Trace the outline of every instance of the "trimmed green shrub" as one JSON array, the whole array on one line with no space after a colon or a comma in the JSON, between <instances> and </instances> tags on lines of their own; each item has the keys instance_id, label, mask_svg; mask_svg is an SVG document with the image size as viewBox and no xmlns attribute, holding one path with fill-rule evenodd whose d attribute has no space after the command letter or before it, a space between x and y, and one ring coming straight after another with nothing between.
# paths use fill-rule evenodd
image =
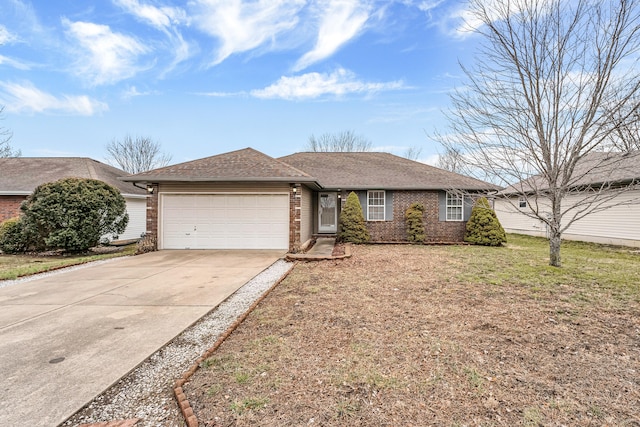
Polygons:
<instances>
[{"instance_id":1,"label":"trimmed green shrub","mask_svg":"<svg viewBox=\"0 0 640 427\"><path fill-rule=\"evenodd\" d=\"M497 217L494 211L490 206L488 201L484 196L476 201L472 210L470 218L466 226L465 241L471 243L478 245L491 246L499 246L506 242L506 234Z\"/></svg>"},{"instance_id":2,"label":"trimmed green shrub","mask_svg":"<svg viewBox=\"0 0 640 427\"><path fill-rule=\"evenodd\" d=\"M69 251L84 251L98 244L102 235L123 233L128 222L125 200L118 190L102 181L93 179L68 178L41 185L35 189L33 193L22 205L24 231L28 239L34 242L36 249L61 249Z\"/></svg>"},{"instance_id":3,"label":"trimmed green shrub","mask_svg":"<svg viewBox=\"0 0 640 427\"><path fill-rule=\"evenodd\" d=\"M425 237L425 229L423 221L423 216L425 209L424 205L417 203L412 203L405 213L405 220L407 236L407 240L412 243L419 244L424 243Z\"/></svg>"},{"instance_id":4,"label":"trimmed green shrub","mask_svg":"<svg viewBox=\"0 0 640 427\"><path fill-rule=\"evenodd\" d=\"M15 217L6 220L0 223L0 250L5 253L11 253L24 252L27 247L26 238L23 232L23 225L19 217Z\"/></svg>"},{"instance_id":5,"label":"trimmed green shrub","mask_svg":"<svg viewBox=\"0 0 640 427\"><path fill-rule=\"evenodd\" d=\"M341 212L340 217L341 230L339 236L342 241L354 243L365 243L370 240L370 236L366 227L361 205L355 192L351 192L346 199L345 205Z\"/></svg>"}]
</instances>

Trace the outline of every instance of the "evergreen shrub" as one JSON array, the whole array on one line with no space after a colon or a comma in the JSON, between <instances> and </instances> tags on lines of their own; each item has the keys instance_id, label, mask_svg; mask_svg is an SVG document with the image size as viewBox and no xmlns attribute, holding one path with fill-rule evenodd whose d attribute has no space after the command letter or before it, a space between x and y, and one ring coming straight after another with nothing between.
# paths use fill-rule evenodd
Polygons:
<instances>
[{"instance_id":1,"label":"evergreen shrub","mask_svg":"<svg viewBox=\"0 0 640 427\"><path fill-rule=\"evenodd\" d=\"M417 203L412 203L405 213L405 220L407 236L407 240L411 243L420 244L424 243L425 237L425 229L423 220L423 216L425 209L424 205Z\"/></svg>"},{"instance_id":2,"label":"evergreen shrub","mask_svg":"<svg viewBox=\"0 0 640 427\"><path fill-rule=\"evenodd\" d=\"M117 189L102 181L93 179L67 178L50 183L43 184L36 188L22 205L24 229L28 239L34 243L37 249L62 249L68 251L84 251L97 245L103 235L123 233L128 222L125 200Z\"/></svg>"},{"instance_id":3,"label":"evergreen shrub","mask_svg":"<svg viewBox=\"0 0 640 427\"><path fill-rule=\"evenodd\" d=\"M355 192L351 192L346 199L345 205L340 214L340 229L339 237L341 241L359 244L360 243L365 243L370 241L370 236L366 226L361 206L358 198Z\"/></svg>"},{"instance_id":4,"label":"evergreen shrub","mask_svg":"<svg viewBox=\"0 0 640 427\"><path fill-rule=\"evenodd\" d=\"M23 232L23 225L19 217L15 217L6 220L0 223L0 250L5 253L13 253L24 252L27 247L26 238Z\"/></svg>"},{"instance_id":5,"label":"evergreen shrub","mask_svg":"<svg viewBox=\"0 0 640 427\"><path fill-rule=\"evenodd\" d=\"M466 226L465 241L476 245L493 246L499 246L506 242L506 234L497 217L494 211L490 206L488 201L484 196L476 201L472 210L470 218Z\"/></svg>"}]
</instances>

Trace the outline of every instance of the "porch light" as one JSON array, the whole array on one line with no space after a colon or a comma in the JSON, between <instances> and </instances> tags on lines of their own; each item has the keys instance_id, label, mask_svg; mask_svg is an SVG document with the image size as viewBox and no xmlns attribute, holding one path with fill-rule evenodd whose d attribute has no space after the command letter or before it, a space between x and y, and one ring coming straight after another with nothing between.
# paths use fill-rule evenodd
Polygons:
<instances>
[{"instance_id":1,"label":"porch light","mask_svg":"<svg viewBox=\"0 0 640 427\"><path fill-rule=\"evenodd\" d=\"M297 187L293 187L292 191L294 192L292 193L297 193Z\"/></svg>"},{"instance_id":2,"label":"porch light","mask_svg":"<svg viewBox=\"0 0 640 427\"><path fill-rule=\"evenodd\" d=\"M149 194L153 194L154 192L154 187L151 185L147 185L146 189Z\"/></svg>"}]
</instances>

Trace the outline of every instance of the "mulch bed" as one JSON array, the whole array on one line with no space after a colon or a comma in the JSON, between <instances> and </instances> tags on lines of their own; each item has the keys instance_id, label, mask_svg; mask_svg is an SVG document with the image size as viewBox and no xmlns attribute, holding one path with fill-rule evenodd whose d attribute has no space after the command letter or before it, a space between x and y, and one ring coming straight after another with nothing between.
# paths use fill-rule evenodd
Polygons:
<instances>
[{"instance_id":1,"label":"mulch bed","mask_svg":"<svg viewBox=\"0 0 640 427\"><path fill-rule=\"evenodd\" d=\"M330 426L451 426L455 425L538 426L640 426L640 308L635 301L621 307L579 303L521 285L493 285L461 282L455 272L465 268L442 247L392 246L354 246L352 259L301 264L279 285L183 387L201 426L264 426L307 425Z\"/></svg>"}]
</instances>

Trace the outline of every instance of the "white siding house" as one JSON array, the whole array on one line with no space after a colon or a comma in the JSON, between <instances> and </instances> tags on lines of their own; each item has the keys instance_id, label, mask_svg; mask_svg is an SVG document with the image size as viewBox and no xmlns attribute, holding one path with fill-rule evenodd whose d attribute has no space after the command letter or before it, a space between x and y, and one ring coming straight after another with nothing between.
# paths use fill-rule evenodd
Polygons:
<instances>
[{"instance_id":1,"label":"white siding house","mask_svg":"<svg viewBox=\"0 0 640 427\"><path fill-rule=\"evenodd\" d=\"M576 187L583 188L586 183L598 187L611 184L611 190L604 190L604 194L611 195L618 191L620 186L624 186L628 189L603 202L601 207L607 209L594 211L572 223L562 234L563 239L636 247L640 247L640 155L633 154L621 163L610 163L615 169L604 175L602 170L584 173ZM533 193L527 194L526 185L521 187L520 183L499 192L494 202L494 209L502 225L506 232L547 237L548 230L545 221L524 214L534 208L543 216L551 211L548 200L535 197ZM585 196L577 192L566 197L562 203L564 210L573 205ZM606 153L594 153L591 158L606 155ZM516 191L515 188L524 188L523 192ZM583 169L576 167L579 175ZM609 181L602 179L606 175Z\"/></svg>"},{"instance_id":2,"label":"white siding house","mask_svg":"<svg viewBox=\"0 0 640 427\"><path fill-rule=\"evenodd\" d=\"M146 196L142 195L122 194L126 202L126 210L129 216L129 221L125 232L118 236L119 240L139 239L146 231Z\"/></svg>"}]
</instances>

